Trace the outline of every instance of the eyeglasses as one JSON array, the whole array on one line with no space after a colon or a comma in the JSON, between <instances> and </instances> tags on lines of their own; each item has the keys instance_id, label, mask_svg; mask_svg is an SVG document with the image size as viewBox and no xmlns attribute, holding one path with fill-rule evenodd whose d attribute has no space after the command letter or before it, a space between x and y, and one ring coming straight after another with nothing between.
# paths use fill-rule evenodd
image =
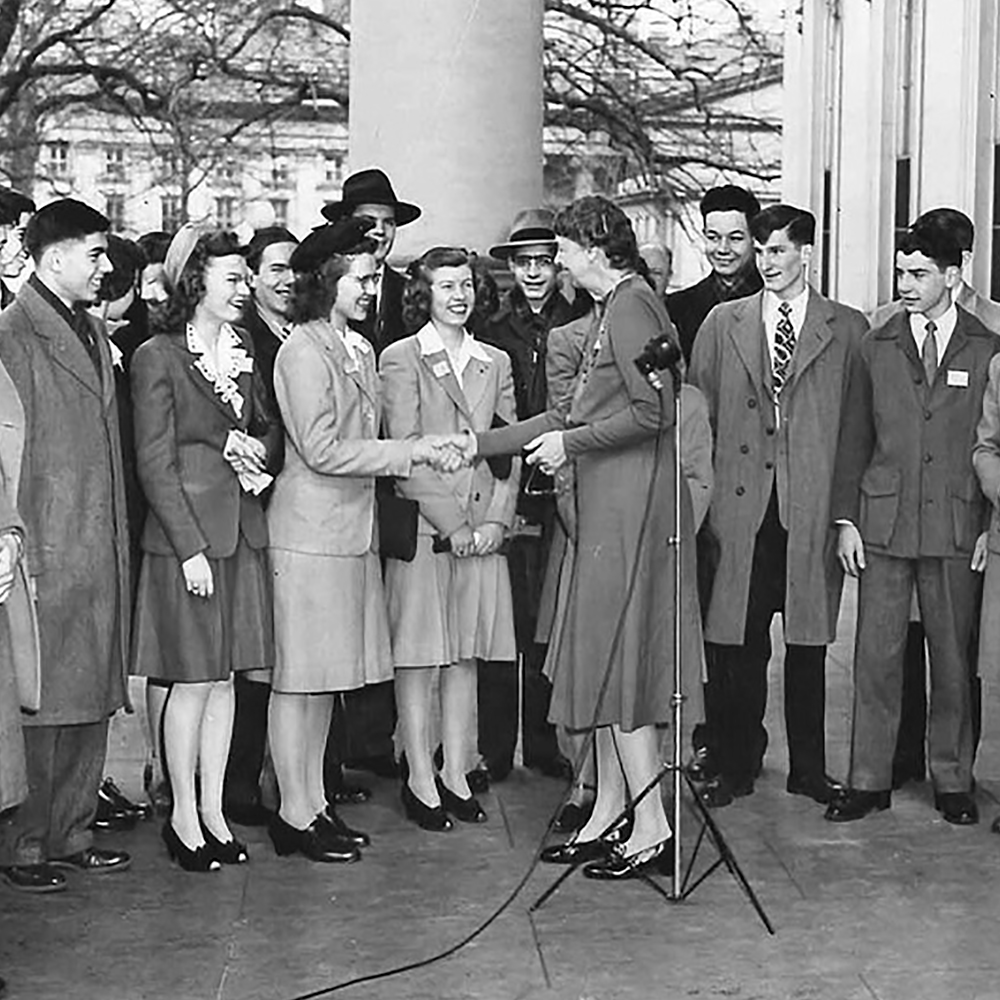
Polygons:
<instances>
[{"instance_id":1,"label":"eyeglasses","mask_svg":"<svg viewBox=\"0 0 1000 1000\"><path fill-rule=\"evenodd\" d=\"M525 269L529 268L533 265L539 268L545 268L554 266L555 260L552 255L541 255L517 254L512 258L514 266Z\"/></svg>"}]
</instances>

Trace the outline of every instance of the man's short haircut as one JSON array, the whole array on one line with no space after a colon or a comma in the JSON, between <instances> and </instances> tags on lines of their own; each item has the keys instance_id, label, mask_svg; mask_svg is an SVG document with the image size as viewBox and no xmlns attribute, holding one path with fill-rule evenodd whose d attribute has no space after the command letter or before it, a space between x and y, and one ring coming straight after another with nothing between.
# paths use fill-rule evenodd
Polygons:
<instances>
[{"instance_id":1,"label":"man's short haircut","mask_svg":"<svg viewBox=\"0 0 1000 1000\"><path fill-rule=\"evenodd\" d=\"M257 229L246 248L246 260L248 266L253 273L258 272L263 253L268 246L278 243L289 243L299 245L299 240L287 228L276 226Z\"/></svg>"},{"instance_id":2,"label":"man's short haircut","mask_svg":"<svg viewBox=\"0 0 1000 1000\"><path fill-rule=\"evenodd\" d=\"M974 226L971 220L964 213L952 208L942 207L925 212L911 225L913 229L931 227L953 238L958 244L961 250L971 252L974 244Z\"/></svg>"},{"instance_id":3,"label":"man's short haircut","mask_svg":"<svg viewBox=\"0 0 1000 1000\"><path fill-rule=\"evenodd\" d=\"M704 220L710 212L723 211L738 211L744 214L748 222L760 212L760 205L758 199L747 189L734 185L723 185L709 189L703 197L700 203L700 210Z\"/></svg>"},{"instance_id":4,"label":"man's short haircut","mask_svg":"<svg viewBox=\"0 0 1000 1000\"><path fill-rule=\"evenodd\" d=\"M909 255L918 252L930 259L943 271L947 266L962 267L962 248L953 233L945 231L933 225L915 225L898 239L896 247L897 251L905 255Z\"/></svg>"},{"instance_id":5,"label":"man's short haircut","mask_svg":"<svg viewBox=\"0 0 1000 1000\"><path fill-rule=\"evenodd\" d=\"M75 199L66 198L49 203L32 215L27 224L23 241L25 248L37 264L45 249L54 244L69 240L83 239L94 233L106 233L111 227L106 216L82 202Z\"/></svg>"},{"instance_id":6,"label":"man's short haircut","mask_svg":"<svg viewBox=\"0 0 1000 1000\"><path fill-rule=\"evenodd\" d=\"M756 242L764 245L774 232L786 230L790 241L799 247L813 244L815 240L816 219L814 215L806 210L785 204L769 205L750 221L751 234Z\"/></svg>"},{"instance_id":7,"label":"man's short haircut","mask_svg":"<svg viewBox=\"0 0 1000 1000\"><path fill-rule=\"evenodd\" d=\"M138 245L144 254L146 266L154 264L162 264L165 259L167 250L172 239L172 234L162 231L151 231L140 236L137 241Z\"/></svg>"}]
</instances>

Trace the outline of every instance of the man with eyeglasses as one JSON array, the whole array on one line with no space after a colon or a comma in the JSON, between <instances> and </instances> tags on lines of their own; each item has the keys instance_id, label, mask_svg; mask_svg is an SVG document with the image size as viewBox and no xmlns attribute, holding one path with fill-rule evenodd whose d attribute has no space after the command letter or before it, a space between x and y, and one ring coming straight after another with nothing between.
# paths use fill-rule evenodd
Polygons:
<instances>
[{"instance_id":1,"label":"man with eyeglasses","mask_svg":"<svg viewBox=\"0 0 1000 1000\"><path fill-rule=\"evenodd\" d=\"M556 264L556 244L552 212L534 207L517 213L508 241L491 247L490 256L507 264L514 283L504 297L497 313L490 319L482 339L506 351L511 358L518 419L523 420L547 410L546 355L550 330L583 317L593 307L589 295L579 291L570 302L560 289ZM545 648L534 641L555 505L553 495L536 495L544 492L527 467L522 476L517 522L508 555L513 595L517 646L524 668L523 715L524 763L551 776L570 777L571 767L558 748L554 727L547 720L551 685L541 673ZM479 673L479 747L492 780L503 780L512 768L517 732L517 681L508 664L481 663Z\"/></svg>"},{"instance_id":2,"label":"man with eyeglasses","mask_svg":"<svg viewBox=\"0 0 1000 1000\"><path fill-rule=\"evenodd\" d=\"M677 330L685 361L689 363L696 334L708 314L715 305L756 294L763 286L754 258L754 248L749 226L751 220L761 209L756 197L746 189L733 185L724 185L709 189L701 199L700 209L704 225L705 254L711 267L711 273L694 285L666 297L666 303L669 315Z\"/></svg>"}]
</instances>

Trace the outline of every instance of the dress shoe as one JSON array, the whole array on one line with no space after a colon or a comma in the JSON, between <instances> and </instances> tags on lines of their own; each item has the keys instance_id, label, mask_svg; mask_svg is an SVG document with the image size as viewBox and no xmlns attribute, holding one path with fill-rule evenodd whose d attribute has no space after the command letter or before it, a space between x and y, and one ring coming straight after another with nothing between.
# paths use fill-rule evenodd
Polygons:
<instances>
[{"instance_id":1,"label":"dress shoe","mask_svg":"<svg viewBox=\"0 0 1000 1000\"><path fill-rule=\"evenodd\" d=\"M728 779L722 775L718 775L702 787L700 794L703 803L709 808L722 808L731 804L735 798L750 796L755 790L754 778L748 776L738 779Z\"/></svg>"},{"instance_id":2,"label":"dress shoe","mask_svg":"<svg viewBox=\"0 0 1000 1000\"><path fill-rule=\"evenodd\" d=\"M568 833L573 833L582 828L589 818L593 809L593 801L581 804L570 802L563 806L554 824L554 828L557 832Z\"/></svg>"},{"instance_id":3,"label":"dress shoe","mask_svg":"<svg viewBox=\"0 0 1000 1000\"><path fill-rule=\"evenodd\" d=\"M861 819L870 813L891 808L891 790L872 791L846 788L828 806L825 812L825 818L832 822L849 822Z\"/></svg>"},{"instance_id":4,"label":"dress shoe","mask_svg":"<svg viewBox=\"0 0 1000 1000\"><path fill-rule=\"evenodd\" d=\"M133 829L137 824L140 818L138 814L133 812L121 812L115 809L108 800L99 794L94 818L90 824L91 829L106 832L121 832Z\"/></svg>"},{"instance_id":5,"label":"dress shoe","mask_svg":"<svg viewBox=\"0 0 1000 1000\"><path fill-rule=\"evenodd\" d=\"M147 803L136 803L123 794L111 777L106 777L99 788L98 793L98 802L105 801L114 811L124 815L134 815L138 820L151 818L153 810L151 805Z\"/></svg>"},{"instance_id":6,"label":"dress shoe","mask_svg":"<svg viewBox=\"0 0 1000 1000\"><path fill-rule=\"evenodd\" d=\"M330 831L334 837L342 841L347 841L360 848L370 846L371 840L367 833L349 827L340 817L333 806L328 803L326 809L318 815L317 819L322 827Z\"/></svg>"},{"instance_id":7,"label":"dress shoe","mask_svg":"<svg viewBox=\"0 0 1000 1000\"><path fill-rule=\"evenodd\" d=\"M131 858L127 852L89 847L70 855L49 860L51 865L58 867L93 873L106 873L125 870L131 865Z\"/></svg>"},{"instance_id":8,"label":"dress shoe","mask_svg":"<svg viewBox=\"0 0 1000 1000\"><path fill-rule=\"evenodd\" d=\"M990 827L990 831L995 834L1000 834L1000 815L994 819L994 820Z\"/></svg>"},{"instance_id":9,"label":"dress shoe","mask_svg":"<svg viewBox=\"0 0 1000 1000\"><path fill-rule=\"evenodd\" d=\"M806 796L818 803L827 805L844 792L844 786L827 775L823 774L805 776L789 775L786 784L786 790L789 794Z\"/></svg>"},{"instance_id":10,"label":"dress shoe","mask_svg":"<svg viewBox=\"0 0 1000 1000\"><path fill-rule=\"evenodd\" d=\"M232 802L224 805L223 811L226 819L236 825L252 827L263 827L269 825L273 815L272 811L259 802Z\"/></svg>"},{"instance_id":11,"label":"dress shoe","mask_svg":"<svg viewBox=\"0 0 1000 1000\"><path fill-rule=\"evenodd\" d=\"M672 876L674 868L673 845L671 838L655 846L628 856L624 854L622 846L618 845L605 857L587 864L583 871L584 876L590 879L616 881L655 874Z\"/></svg>"},{"instance_id":12,"label":"dress shoe","mask_svg":"<svg viewBox=\"0 0 1000 1000\"><path fill-rule=\"evenodd\" d=\"M569 865L576 865L601 859L607 856L614 846L631 836L632 818L630 814L604 835L595 839L581 841L574 837L562 844L552 845L543 849L539 856L541 861L545 863Z\"/></svg>"},{"instance_id":13,"label":"dress shoe","mask_svg":"<svg viewBox=\"0 0 1000 1000\"><path fill-rule=\"evenodd\" d=\"M487 815L474 795L464 798L460 797L449 789L438 776L436 783L442 806L446 812L460 821L467 823L482 823L487 821Z\"/></svg>"},{"instance_id":14,"label":"dress shoe","mask_svg":"<svg viewBox=\"0 0 1000 1000\"><path fill-rule=\"evenodd\" d=\"M510 772L510 767L494 771L490 765L478 765L466 774L466 779L472 794L484 794L489 791L491 783L504 781Z\"/></svg>"},{"instance_id":15,"label":"dress shoe","mask_svg":"<svg viewBox=\"0 0 1000 1000\"><path fill-rule=\"evenodd\" d=\"M444 832L449 831L454 827L442 805L429 806L417 797L404 780L401 787L401 798L406 816L423 829L435 832Z\"/></svg>"},{"instance_id":16,"label":"dress shoe","mask_svg":"<svg viewBox=\"0 0 1000 1000\"><path fill-rule=\"evenodd\" d=\"M365 771L380 777L392 779L399 777L399 767L393 754L389 752L379 755L373 755L356 758L346 761L344 766L350 769Z\"/></svg>"},{"instance_id":17,"label":"dress shoe","mask_svg":"<svg viewBox=\"0 0 1000 1000\"><path fill-rule=\"evenodd\" d=\"M246 863L249 859L247 846L232 836L228 841L220 841L208 828L202 821L201 827L202 833L211 856L224 865L234 865Z\"/></svg>"},{"instance_id":18,"label":"dress shoe","mask_svg":"<svg viewBox=\"0 0 1000 1000\"><path fill-rule=\"evenodd\" d=\"M525 759L525 766L533 770L537 770L548 777L560 780L571 781L574 776L572 763L563 755L557 752L555 755L537 758Z\"/></svg>"},{"instance_id":19,"label":"dress shoe","mask_svg":"<svg viewBox=\"0 0 1000 1000\"><path fill-rule=\"evenodd\" d=\"M19 891L29 893L50 893L63 891L68 887L65 875L55 867L46 863L19 865L0 867L0 875L8 885Z\"/></svg>"},{"instance_id":20,"label":"dress shoe","mask_svg":"<svg viewBox=\"0 0 1000 1000\"><path fill-rule=\"evenodd\" d=\"M161 837L166 847L169 858L179 864L184 871L201 873L221 870L221 861L214 856L207 842L195 848L188 847L181 839L174 829L169 820L162 828Z\"/></svg>"},{"instance_id":21,"label":"dress shoe","mask_svg":"<svg viewBox=\"0 0 1000 1000\"><path fill-rule=\"evenodd\" d=\"M923 782L926 778L926 763L922 760L894 762L892 767L891 790L898 790L910 782Z\"/></svg>"},{"instance_id":22,"label":"dress shoe","mask_svg":"<svg viewBox=\"0 0 1000 1000\"><path fill-rule=\"evenodd\" d=\"M346 805L361 804L370 800L372 796L372 790L365 786L343 782L327 790L327 799L337 805Z\"/></svg>"},{"instance_id":23,"label":"dress shoe","mask_svg":"<svg viewBox=\"0 0 1000 1000\"><path fill-rule=\"evenodd\" d=\"M970 793L962 792L944 792L935 794L935 806L947 822L957 825L976 825L979 820L978 808L974 799Z\"/></svg>"},{"instance_id":24,"label":"dress shoe","mask_svg":"<svg viewBox=\"0 0 1000 1000\"><path fill-rule=\"evenodd\" d=\"M284 821L279 814L275 814L267 830L278 856L287 856L298 853L313 861L327 863L351 863L361 859L360 850L352 843L337 837L317 818L304 830L297 829Z\"/></svg>"},{"instance_id":25,"label":"dress shoe","mask_svg":"<svg viewBox=\"0 0 1000 1000\"><path fill-rule=\"evenodd\" d=\"M718 776L718 769L709 746L702 746L697 748L686 766L687 773L691 780L699 783L711 781Z\"/></svg>"}]
</instances>

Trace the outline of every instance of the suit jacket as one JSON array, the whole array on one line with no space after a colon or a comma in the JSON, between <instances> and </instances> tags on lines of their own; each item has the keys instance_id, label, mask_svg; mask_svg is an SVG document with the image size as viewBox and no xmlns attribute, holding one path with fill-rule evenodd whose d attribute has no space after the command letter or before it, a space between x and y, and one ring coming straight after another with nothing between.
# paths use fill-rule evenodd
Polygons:
<instances>
[{"instance_id":1,"label":"suit jacket","mask_svg":"<svg viewBox=\"0 0 1000 1000\"><path fill-rule=\"evenodd\" d=\"M776 417L772 372L762 315L763 293L717 306L707 317L695 342L689 377L707 399L715 444L715 487L707 521L720 543L719 564L706 617L706 638L713 642L736 645L743 643L755 539L776 486L781 522L788 529L787 570L784 623L788 643L820 645L834 640L842 577L835 555L835 537L830 518L830 497L838 432L850 358L867 327L862 313L824 298L810 288L804 320L796 344L789 377L779 397L780 421Z\"/></svg>"},{"instance_id":2,"label":"suit jacket","mask_svg":"<svg viewBox=\"0 0 1000 1000\"><path fill-rule=\"evenodd\" d=\"M355 362L330 323L316 321L297 327L279 351L275 367L275 389L287 437L285 465L276 482L268 512L271 547L324 555L357 556L369 551L376 543L375 475L410 476L413 442L377 440L382 416L381 388L375 366L374 350L367 346Z\"/></svg>"},{"instance_id":3,"label":"suit jacket","mask_svg":"<svg viewBox=\"0 0 1000 1000\"><path fill-rule=\"evenodd\" d=\"M832 517L856 523L866 546L895 557L969 557L986 522L986 504L971 460L991 361L1000 348L1000 339L960 306L956 326L929 391L906 313L894 315L887 324L870 332L853 358L837 453Z\"/></svg>"},{"instance_id":4,"label":"suit jacket","mask_svg":"<svg viewBox=\"0 0 1000 1000\"><path fill-rule=\"evenodd\" d=\"M184 336L161 334L152 338L136 351L131 369L138 474L151 509L142 536L143 552L175 556L181 563L201 551L211 558L226 558L235 552L240 532L254 549L267 546L267 528L260 499L242 490L235 472L222 455L229 432L238 429L263 439L270 457L276 447L278 430L261 411L262 388L253 389L257 371L241 373L236 380L243 401L241 416L215 392L212 383L194 367L198 358L188 350ZM239 333L243 348L252 355L252 346L245 333Z\"/></svg>"},{"instance_id":5,"label":"suit jacket","mask_svg":"<svg viewBox=\"0 0 1000 1000\"><path fill-rule=\"evenodd\" d=\"M473 357L463 373L464 388L453 374L446 352L424 353L418 334L389 346L382 355L381 368L385 397L385 428L390 438L409 438L425 434L452 433L468 430L478 433L489 429L496 415L508 423L515 421L515 403L510 361L505 352L486 344L477 344L483 357ZM510 476L497 481L485 461L447 475L426 467L415 468L410 478L396 482L399 494L418 500L420 507L419 533L449 536L464 525L475 527L493 521L510 528L514 516L521 459L514 459Z\"/></svg>"},{"instance_id":6,"label":"suit jacket","mask_svg":"<svg viewBox=\"0 0 1000 1000\"><path fill-rule=\"evenodd\" d=\"M358 323L352 323L352 327L366 337L375 349L376 360L386 347L406 336L403 320L402 305L406 279L386 263L382 276L377 303L377 309L373 309L365 319Z\"/></svg>"},{"instance_id":7,"label":"suit jacket","mask_svg":"<svg viewBox=\"0 0 1000 1000\"><path fill-rule=\"evenodd\" d=\"M1000 335L1000 305L981 295L964 281L955 300L957 304L977 318L993 333ZM878 307L869 318L873 329L883 325L894 316L903 312L903 305L899 299Z\"/></svg>"},{"instance_id":8,"label":"suit jacket","mask_svg":"<svg viewBox=\"0 0 1000 1000\"><path fill-rule=\"evenodd\" d=\"M129 616L128 539L115 386L109 346L101 323L88 317L95 346L96 366L74 329L30 281L21 288L14 303L0 314L0 358L22 403L24 418L17 507L24 525L28 569L37 602L41 672L39 712L24 720L26 725L68 725L100 722L127 703L126 676Z\"/></svg>"}]
</instances>

